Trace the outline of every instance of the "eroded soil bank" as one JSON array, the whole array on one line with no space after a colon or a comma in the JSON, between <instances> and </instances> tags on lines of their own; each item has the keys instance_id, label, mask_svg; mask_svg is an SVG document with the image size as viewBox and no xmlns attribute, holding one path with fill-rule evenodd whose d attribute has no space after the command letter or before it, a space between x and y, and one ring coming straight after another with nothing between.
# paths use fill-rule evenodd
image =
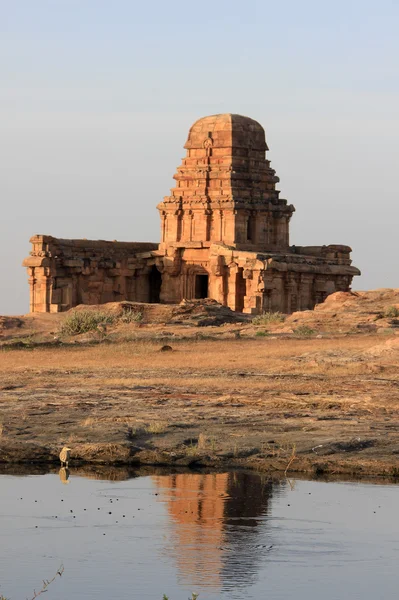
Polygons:
<instances>
[{"instance_id":1,"label":"eroded soil bank","mask_svg":"<svg viewBox=\"0 0 399 600\"><path fill-rule=\"evenodd\" d=\"M168 341L144 334L125 341L100 342L95 345L76 344L20 349L0 348L0 461L4 464L57 462L60 449L66 443L72 448L71 465L117 464L130 465L141 464L182 466L247 467L274 472L341 473L362 477L378 476L395 477L399 474L399 374L398 369L399 337L393 332L384 335L373 333L302 338L270 336L243 339L234 334L236 324L225 327L226 339L217 339L208 327L206 336L179 337L176 326ZM160 351L166 342L173 350Z\"/></svg>"}]
</instances>

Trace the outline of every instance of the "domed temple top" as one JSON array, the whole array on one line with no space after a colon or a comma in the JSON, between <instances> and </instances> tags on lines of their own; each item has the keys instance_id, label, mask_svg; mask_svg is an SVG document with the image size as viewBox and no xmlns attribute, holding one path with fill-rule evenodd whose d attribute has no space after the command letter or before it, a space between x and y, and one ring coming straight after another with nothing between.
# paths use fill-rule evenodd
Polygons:
<instances>
[{"instance_id":1,"label":"domed temple top","mask_svg":"<svg viewBox=\"0 0 399 600\"><path fill-rule=\"evenodd\" d=\"M244 116L228 113L208 116L200 119L191 126L185 146L187 153L175 175L176 185L158 206L162 223L161 244L170 245L199 242L208 246L215 242L250 250L286 249L289 245L289 220L295 208L280 197L275 185L279 180L264 154L268 149L263 128L257 121Z\"/></svg>"},{"instance_id":2,"label":"domed temple top","mask_svg":"<svg viewBox=\"0 0 399 600\"><path fill-rule=\"evenodd\" d=\"M202 148L205 140L210 137L213 147L239 147L248 148L264 151L268 150L265 138L265 133L263 127L256 121L248 117L235 114L226 113L213 115L201 118L194 123L190 129L187 141L184 147L187 149L196 148Z\"/></svg>"}]
</instances>

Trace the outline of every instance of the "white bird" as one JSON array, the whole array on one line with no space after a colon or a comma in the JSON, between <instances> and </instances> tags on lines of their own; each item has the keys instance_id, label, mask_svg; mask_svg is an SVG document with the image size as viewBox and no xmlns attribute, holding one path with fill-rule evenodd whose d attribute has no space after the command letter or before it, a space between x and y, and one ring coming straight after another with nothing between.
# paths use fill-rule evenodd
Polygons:
<instances>
[{"instance_id":1,"label":"white bird","mask_svg":"<svg viewBox=\"0 0 399 600\"><path fill-rule=\"evenodd\" d=\"M65 446L64 446L61 451L59 456L61 463L62 466L64 466L68 467L68 461L69 463L71 449L69 447Z\"/></svg>"}]
</instances>

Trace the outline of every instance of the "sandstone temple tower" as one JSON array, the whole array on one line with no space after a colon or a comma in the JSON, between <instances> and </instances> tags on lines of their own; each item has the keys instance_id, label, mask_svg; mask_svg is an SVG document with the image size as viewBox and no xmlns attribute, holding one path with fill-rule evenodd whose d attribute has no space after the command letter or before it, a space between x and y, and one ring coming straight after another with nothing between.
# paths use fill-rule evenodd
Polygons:
<instances>
[{"instance_id":1,"label":"sandstone temple tower","mask_svg":"<svg viewBox=\"0 0 399 600\"><path fill-rule=\"evenodd\" d=\"M264 131L260 124L250 118L232 114L219 114L199 119L190 129L185 147L187 152L174 177L176 185L158 206L161 220L161 244L75 240L64 240L42 235L32 237L33 251L23 264L28 268L31 293L31 311L44 312L65 311L79 304L99 304L111 301L127 300L143 302L179 303L183 299L211 297L237 311L256 314L271 310L290 312L312 308L332 292L349 290L354 275L361 274L350 262L350 247L339 245L320 246L289 246L289 223L295 208L280 197L276 185L279 180L264 154L268 150Z\"/></svg>"}]
</instances>

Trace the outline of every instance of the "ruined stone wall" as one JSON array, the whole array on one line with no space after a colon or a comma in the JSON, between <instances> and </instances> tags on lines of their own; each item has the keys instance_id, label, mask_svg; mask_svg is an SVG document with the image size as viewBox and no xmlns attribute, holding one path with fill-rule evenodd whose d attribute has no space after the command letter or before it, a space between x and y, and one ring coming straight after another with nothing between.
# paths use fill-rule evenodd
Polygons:
<instances>
[{"instance_id":1,"label":"ruined stone wall","mask_svg":"<svg viewBox=\"0 0 399 600\"><path fill-rule=\"evenodd\" d=\"M157 244L145 243L134 243L82 240L67 240L41 235L30 238L33 247L30 256L22 263L28 268L30 289L30 311L35 312L58 312L67 310L79 304L100 304L111 301L132 300L147 302L150 297L150 278L152 251L157 249Z\"/></svg>"},{"instance_id":2,"label":"ruined stone wall","mask_svg":"<svg viewBox=\"0 0 399 600\"><path fill-rule=\"evenodd\" d=\"M221 244L213 244L209 247L194 243L187 247L169 248L168 255L157 250L157 245L149 244L77 240L61 240L47 236L36 236L31 239L33 247L30 257L23 261L29 273L32 312L54 312L65 311L79 304L96 304L125 300L144 302L178 303L183 299L211 297L236 311L257 314L267 311L293 312L312 308L334 291L348 291L353 277L359 271L351 266L350 248L343 246L295 247L286 253L259 253L240 250Z\"/></svg>"},{"instance_id":3,"label":"ruined stone wall","mask_svg":"<svg viewBox=\"0 0 399 600\"><path fill-rule=\"evenodd\" d=\"M162 272L161 301L177 303L184 299L211 297L237 311L255 314L267 311L278 311L286 313L313 308L318 303L322 302L331 292L348 290L352 279L359 271L351 265L349 246L337 246L311 247L308 255L295 252L268 254L241 251L221 244L214 244L209 248L194 247L178 249L179 257L176 270L163 268L165 257L159 257L157 261L158 267Z\"/></svg>"}]
</instances>

